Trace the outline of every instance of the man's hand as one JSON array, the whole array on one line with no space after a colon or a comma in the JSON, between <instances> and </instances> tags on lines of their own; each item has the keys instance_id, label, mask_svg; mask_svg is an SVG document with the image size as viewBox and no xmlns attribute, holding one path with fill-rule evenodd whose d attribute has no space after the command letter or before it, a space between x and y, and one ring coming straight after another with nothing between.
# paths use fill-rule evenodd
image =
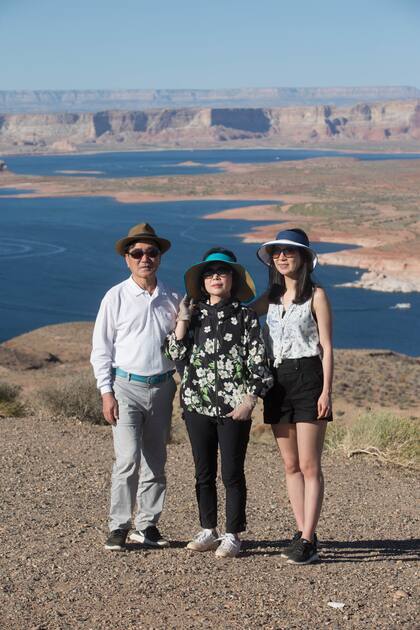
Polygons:
<instances>
[{"instance_id":1,"label":"man's hand","mask_svg":"<svg viewBox=\"0 0 420 630\"><path fill-rule=\"evenodd\" d=\"M118 403L113 393L109 392L102 395L103 409L103 415L106 421L110 424L115 426L117 423L119 415Z\"/></svg>"},{"instance_id":2,"label":"man's hand","mask_svg":"<svg viewBox=\"0 0 420 630\"><path fill-rule=\"evenodd\" d=\"M244 396L243 401L231 412L226 416L238 421L245 421L250 419L253 410L257 401L257 397L250 394Z\"/></svg>"}]
</instances>

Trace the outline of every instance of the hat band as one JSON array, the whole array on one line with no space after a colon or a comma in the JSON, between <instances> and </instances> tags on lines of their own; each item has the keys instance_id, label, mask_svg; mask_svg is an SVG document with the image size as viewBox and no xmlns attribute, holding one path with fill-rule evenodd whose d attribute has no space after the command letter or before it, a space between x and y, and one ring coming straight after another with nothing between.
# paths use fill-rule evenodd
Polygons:
<instances>
[{"instance_id":1,"label":"hat band","mask_svg":"<svg viewBox=\"0 0 420 630\"><path fill-rule=\"evenodd\" d=\"M229 256L225 254L221 253L213 253L206 257L206 258L204 262L221 261L227 262L230 263L234 263L235 261Z\"/></svg>"}]
</instances>

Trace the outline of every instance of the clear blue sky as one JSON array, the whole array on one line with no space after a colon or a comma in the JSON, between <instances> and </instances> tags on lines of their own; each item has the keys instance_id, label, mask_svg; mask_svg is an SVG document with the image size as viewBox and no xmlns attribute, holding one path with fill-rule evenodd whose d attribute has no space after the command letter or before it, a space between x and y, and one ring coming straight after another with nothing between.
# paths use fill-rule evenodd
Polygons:
<instances>
[{"instance_id":1,"label":"clear blue sky","mask_svg":"<svg viewBox=\"0 0 420 630\"><path fill-rule=\"evenodd\" d=\"M413 85L420 88L420 0L74 0L0 0L0 89L199 88L290 86Z\"/></svg>"}]
</instances>

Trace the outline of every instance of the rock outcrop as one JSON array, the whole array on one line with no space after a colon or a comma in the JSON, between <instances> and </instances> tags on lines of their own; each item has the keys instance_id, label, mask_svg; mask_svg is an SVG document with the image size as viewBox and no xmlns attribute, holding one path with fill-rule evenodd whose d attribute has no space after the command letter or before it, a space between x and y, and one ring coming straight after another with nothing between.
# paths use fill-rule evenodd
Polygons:
<instances>
[{"instance_id":1,"label":"rock outcrop","mask_svg":"<svg viewBox=\"0 0 420 630\"><path fill-rule=\"evenodd\" d=\"M5 114L0 116L0 151L58 150L61 145L67 150L92 145L103 145L112 147L118 144L124 144L129 148L153 146L216 146L221 142L240 143L250 146L254 143L270 146L335 146L350 146L367 145L419 147L420 137L420 100L369 104L363 103L348 107L326 105L298 107L268 108L198 108L160 109L137 111L105 111L94 113Z\"/></svg>"}]
</instances>

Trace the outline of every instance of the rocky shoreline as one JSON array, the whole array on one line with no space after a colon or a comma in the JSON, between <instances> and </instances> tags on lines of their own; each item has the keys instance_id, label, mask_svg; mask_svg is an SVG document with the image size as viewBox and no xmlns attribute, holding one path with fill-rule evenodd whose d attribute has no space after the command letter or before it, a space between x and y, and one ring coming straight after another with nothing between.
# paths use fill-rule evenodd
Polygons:
<instances>
[{"instance_id":1,"label":"rocky shoreline","mask_svg":"<svg viewBox=\"0 0 420 630\"><path fill-rule=\"evenodd\" d=\"M9 195L15 198L112 195L119 203L137 203L199 199L204 200L256 200L256 206L232 209L208 215L206 219L235 219L265 222L240 236L247 242L260 243L270 239L281 229L298 225L307 230L313 243L319 241L341 243L357 247L320 255L320 263L359 268L363 274L349 286L370 290L407 293L420 291L420 243L419 194L420 160L380 162L360 162L351 158L316 158L297 162L281 162L261 165L220 162L222 172L217 174L198 174L145 178L118 179L56 176L46 177L18 176L6 170L0 174L0 186L18 188L19 193Z\"/></svg>"},{"instance_id":2,"label":"rocky shoreline","mask_svg":"<svg viewBox=\"0 0 420 630\"><path fill-rule=\"evenodd\" d=\"M321 233L316 228L311 234L313 244L319 241L343 243L357 246L357 249L344 249L337 252L318 255L320 264L351 267L363 270L363 274L354 282L343 284L339 286L385 292L399 292L403 293L420 292L420 261L413 252L413 256L409 258L391 250L384 253L380 252L382 247L391 247L395 242L395 234L382 234L376 238L358 238L348 234L332 233L325 230ZM288 204L280 199L283 222L259 226L250 232L241 235L244 242L260 244L275 237L276 233L282 229L287 229L299 224L299 216L292 222L287 212L291 199L287 199ZM272 206L266 205L243 208L231 209L204 217L210 219L238 219L254 221L276 219L280 218L279 211L273 211ZM407 241L413 240L413 235L406 234ZM303 198L298 198L301 203Z\"/></svg>"}]
</instances>

